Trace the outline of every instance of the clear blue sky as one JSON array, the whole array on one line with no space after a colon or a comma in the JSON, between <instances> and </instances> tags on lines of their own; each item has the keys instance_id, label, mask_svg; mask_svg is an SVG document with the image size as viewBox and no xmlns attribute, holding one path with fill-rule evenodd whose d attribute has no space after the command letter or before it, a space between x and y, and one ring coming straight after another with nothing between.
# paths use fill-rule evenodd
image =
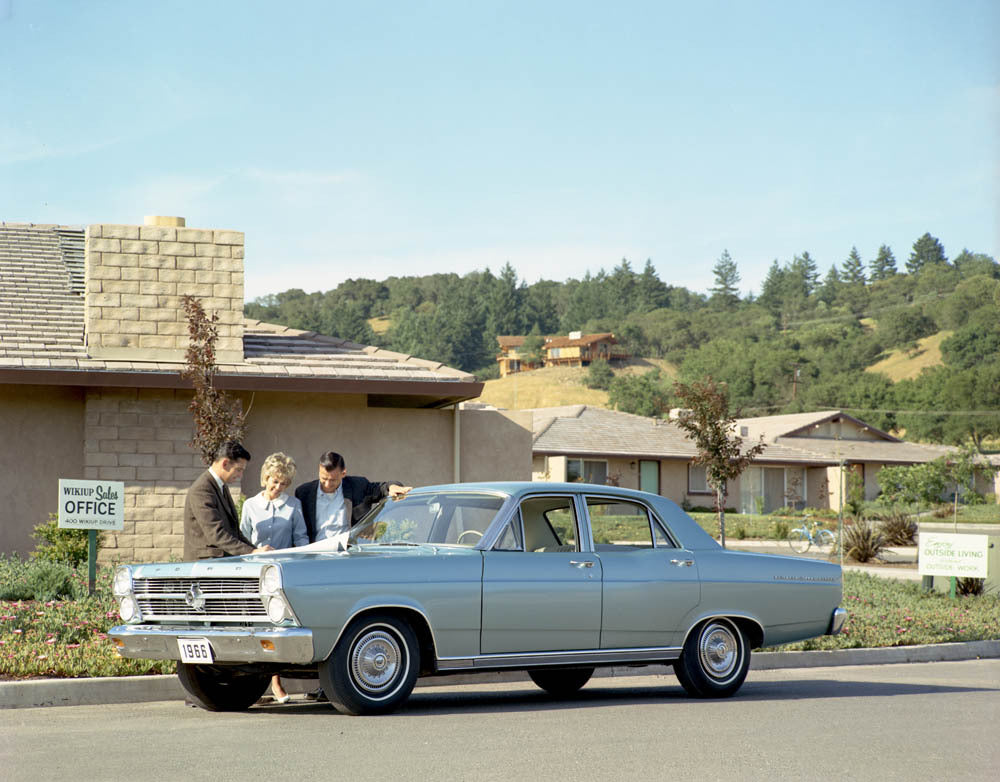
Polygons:
<instances>
[{"instance_id":1,"label":"clear blue sky","mask_svg":"<svg viewBox=\"0 0 1000 782\"><path fill-rule=\"evenodd\" d=\"M714 283L711 268L726 247L739 267L743 291L758 290L769 265L808 249L824 274L856 245L866 262L887 242L902 266L915 240L927 230L939 238L951 257L964 247L1000 258L998 178L1000 174L1000 4L994 0L847 2L491 2L93 2L0 0L0 221L49 223L140 222L146 214L183 215L191 226L245 230L247 299L288 289L326 290L349 278L497 269L508 260L526 281L573 277L614 267L625 256L638 271L650 257L663 280L704 292Z\"/></svg>"}]
</instances>

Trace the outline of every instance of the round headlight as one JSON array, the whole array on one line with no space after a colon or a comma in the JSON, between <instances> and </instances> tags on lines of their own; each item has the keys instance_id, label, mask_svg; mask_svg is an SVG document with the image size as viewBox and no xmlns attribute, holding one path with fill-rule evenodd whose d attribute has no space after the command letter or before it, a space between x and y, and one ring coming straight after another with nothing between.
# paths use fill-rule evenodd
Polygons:
<instances>
[{"instance_id":1,"label":"round headlight","mask_svg":"<svg viewBox=\"0 0 1000 782\"><path fill-rule=\"evenodd\" d=\"M128 622L135 618L138 612L138 607L134 598L130 596L124 596L120 601L119 613L122 620Z\"/></svg>"},{"instance_id":2,"label":"round headlight","mask_svg":"<svg viewBox=\"0 0 1000 782\"><path fill-rule=\"evenodd\" d=\"M280 568L272 565L264 568L261 575L260 586L262 594L273 594L280 591L282 584Z\"/></svg>"},{"instance_id":3,"label":"round headlight","mask_svg":"<svg viewBox=\"0 0 1000 782\"><path fill-rule=\"evenodd\" d=\"M132 590L132 572L130 568L126 566L119 566L115 572L113 580L113 594L117 596L121 596L129 594Z\"/></svg>"},{"instance_id":4,"label":"round headlight","mask_svg":"<svg viewBox=\"0 0 1000 782\"><path fill-rule=\"evenodd\" d=\"M268 599L266 608L268 617L271 622L276 624L282 622L286 617L286 605L284 599L279 596L273 596Z\"/></svg>"}]
</instances>

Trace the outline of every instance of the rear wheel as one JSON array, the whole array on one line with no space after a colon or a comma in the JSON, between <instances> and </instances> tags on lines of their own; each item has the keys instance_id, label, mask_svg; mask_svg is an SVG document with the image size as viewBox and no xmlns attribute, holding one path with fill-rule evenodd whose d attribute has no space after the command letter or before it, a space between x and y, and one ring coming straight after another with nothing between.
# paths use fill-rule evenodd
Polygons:
<instances>
[{"instance_id":1,"label":"rear wheel","mask_svg":"<svg viewBox=\"0 0 1000 782\"><path fill-rule=\"evenodd\" d=\"M809 548L811 544L811 540L807 534L803 529L793 529L788 535L787 540L791 548L798 553L805 553Z\"/></svg>"},{"instance_id":2,"label":"rear wheel","mask_svg":"<svg viewBox=\"0 0 1000 782\"><path fill-rule=\"evenodd\" d=\"M710 698L729 697L739 690L747 675L750 659L750 650L744 634L735 623L728 619L717 618L706 621L692 631L685 642L681 656L674 664L675 674L688 694L695 697Z\"/></svg>"},{"instance_id":3,"label":"rear wheel","mask_svg":"<svg viewBox=\"0 0 1000 782\"><path fill-rule=\"evenodd\" d=\"M824 529L818 531L816 538L817 546L821 548L829 550L834 547L836 538L832 531Z\"/></svg>"},{"instance_id":4,"label":"rear wheel","mask_svg":"<svg viewBox=\"0 0 1000 782\"><path fill-rule=\"evenodd\" d=\"M409 697L419 673L419 646L414 632L406 621L387 614L373 614L356 620L347 627L330 657L319 666L320 680L324 691L332 704L341 712L354 715L382 714L394 711Z\"/></svg>"},{"instance_id":5,"label":"rear wheel","mask_svg":"<svg viewBox=\"0 0 1000 782\"><path fill-rule=\"evenodd\" d=\"M548 693L557 697L565 697L573 694L580 690L590 679L595 669L591 667L585 668L529 670L528 673L533 682Z\"/></svg>"},{"instance_id":6,"label":"rear wheel","mask_svg":"<svg viewBox=\"0 0 1000 782\"><path fill-rule=\"evenodd\" d=\"M224 666L198 665L177 662L177 674L180 682L196 705L211 711L239 711L247 709L259 700L270 684L271 674L246 673Z\"/></svg>"}]
</instances>

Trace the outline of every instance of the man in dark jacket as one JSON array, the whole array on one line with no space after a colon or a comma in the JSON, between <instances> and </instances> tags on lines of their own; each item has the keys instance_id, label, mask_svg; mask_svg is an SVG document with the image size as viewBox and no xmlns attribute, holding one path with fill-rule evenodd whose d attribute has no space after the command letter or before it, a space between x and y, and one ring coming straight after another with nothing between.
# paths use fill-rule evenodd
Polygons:
<instances>
[{"instance_id":1,"label":"man in dark jacket","mask_svg":"<svg viewBox=\"0 0 1000 782\"><path fill-rule=\"evenodd\" d=\"M373 482L361 476L348 476L344 459L339 453L327 452L320 457L318 479L301 485L294 491L301 504L310 543L345 533L366 515L373 505L387 496L396 498L404 496L411 489L397 481Z\"/></svg>"},{"instance_id":2,"label":"man in dark jacket","mask_svg":"<svg viewBox=\"0 0 1000 782\"><path fill-rule=\"evenodd\" d=\"M211 466L199 476L187 491L184 510L184 557L187 561L262 552L273 549L269 545L256 549L239 532L239 517L226 484L240 480L251 457L249 452L239 443L231 441L221 445Z\"/></svg>"}]
</instances>

